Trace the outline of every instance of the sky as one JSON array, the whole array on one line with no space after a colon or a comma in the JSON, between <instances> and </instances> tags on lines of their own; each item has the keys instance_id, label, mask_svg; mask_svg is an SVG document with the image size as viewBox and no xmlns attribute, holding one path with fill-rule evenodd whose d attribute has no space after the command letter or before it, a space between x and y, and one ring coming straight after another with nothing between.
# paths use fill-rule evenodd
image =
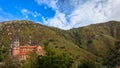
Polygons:
<instances>
[{"instance_id":1,"label":"sky","mask_svg":"<svg viewBox=\"0 0 120 68\"><path fill-rule=\"evenodd\" d=\"M66 30L73 28L76 28L89 25L92 24L102 23L113 20L118 21L120 21L120 0L0 0L0 22L4 21L13 20L30 20L44 25L51 26Z\"/></svg>"}]
</instances>

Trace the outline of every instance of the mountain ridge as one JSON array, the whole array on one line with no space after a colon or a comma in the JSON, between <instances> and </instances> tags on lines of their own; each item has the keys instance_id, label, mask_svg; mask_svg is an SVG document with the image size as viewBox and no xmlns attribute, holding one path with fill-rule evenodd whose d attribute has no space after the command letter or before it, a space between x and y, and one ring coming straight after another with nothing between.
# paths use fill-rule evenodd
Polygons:
<instances>
[{"instance_id":1,"label":"mountain ridge","mask_svg":"<svg viewBox=\"0 0 120 68\"><path fill-rule=\"evenodd\" d=\"M114 46L115 41L120 40L120 36L119 38L120 32L119 33L120 26L120 22L118 21L109 21L109 22L97 24L93 24L85 27L76 28L69 30L66 31L57 29L52 29L58 32L57 33L64 37L66 39L70 41L72 40L72 42L79 46L89 50L88 46L87 49L85 46L89 45L87 44L94 46L94 47L99 47L94 45L95 44L99 45L100 48L102 46L100 45L106 46L102 48L102 49L105 48L106 48L105 50L107 49L106 45L109 46L108 45L112 47ZM102 42L101 43L101 44L98 43ZM101 48L100 49L98 48L99 51ZM94 52L93 50L92 52ZM107 43L108 42L110 43Z\"/></svg>"},{"instance_id":2,"label":"mountain ridge","mask_svg":"<svg viewBox=\"0 0 120 68\"><path fill-rule=\"evenodd\" d=\"M73 57L76 63L82 60L88 58L86 59L94 60L94 61L98 58L104 58L106 55L107 51L111 48L113 48L116 41L119 40L120 40L120 36L119 38L120 33L119 28L120 30L120 22L116 21L110 21L106 23L97 24L93 24L85 27L76 28L68 30L62 30L57 28L45 26L38 23L35 23L31 21L22 20L17 20L13 21L8 21L0 23L0 49L4 48L3 47L3 45L5 49L8 50L10 45L10 38L15 35L18 30L18 34L20 41L20 45L29 44L29 40L33 41L30 43L33 45L42 45L46 46L52 50L56 51L58 53L66 53ZM4 54L8 54L7 51ZM75 63L74 66L75 68Z\"/></svg>"},{"instance_id":3,"label":"mountain ridge","mask_svg":"<svg viewBox=\"0 0 120 68\"><path fill-rule=\"evenodd\" d=\"M50 27L43 26L37 23L29 23L29 21L14 21L14 23L10 23L6 22L8 24L2 24L2 26L0 28L1 29L0 32L0 48L1 50L3 45L6 50L6 53L4 54L8 54L7 50L8 52L10 45L10 38L13 36L15 36L16 32L19 31L18 34L20 42L20 46L21 45L29 44L30 39L31 41L31 45L42 45L46 46L52 50L58 53L66 53L73 57L75 61L76 60L77 60L76 62L80 61L81 60L86 58L87 57L93 59L96 57L96 56L89 52L83 49L78 47L78 46L73 43L68 41L57 34L55 34L57 33L49 28ZM21 22L25 22L26 23L21 23ZM90 57L86 56L89 55L90 55Z\"/></svg>"}]
</instances>

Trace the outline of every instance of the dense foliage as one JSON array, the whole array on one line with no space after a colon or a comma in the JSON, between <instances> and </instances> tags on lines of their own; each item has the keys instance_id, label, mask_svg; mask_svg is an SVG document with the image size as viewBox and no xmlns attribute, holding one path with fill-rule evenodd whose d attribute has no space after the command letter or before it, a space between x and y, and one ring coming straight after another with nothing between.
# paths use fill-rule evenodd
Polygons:
<instances>
[{"instance_id":1,"label":"dense foliage","mask_svg":"<svg viewBox=\"0 0 120 68\"><path fill-rule=\"evenodd\" d=\"M120 41L116 42L116 43L114 48L109 50L108 53L108 54L105 60L106 60L106 63L109 68L112 68L116 66L120 66Z\"/></svg>"},{"instance_id":2,"label":"dense foliage","mask_svg":"<svg viewBox=\"0 0 120 68\"><path fill-rule=\"evenodd\" d=\"M2 62L8 55L8 47L7 49L5 48L1 48L0 53L0 62Z\"/></svg>"},{"instance_id":3,"label":"dense foliage","mask_svg":"<svg viewBox=\"0 0 120 68\"><path fill-rule=\"evenodd\" d=\"M95 62L88 60L82 60L80 64L79 62L78 68L96 68Z\"/></svg>"},{"instance_id":4,"label":"dense foliage","mask_svg":"<svg viewBox=\"0 0 120 68\"><path fill-rule=\"evenodd\" d=\"M49 51L45 56L38 56L37 59L37 64L38 62L37 68L71 68L73 61L73 59L69 56L65 54L62 54L58 55L53 52Z\"/></svg>"}]
</instances>

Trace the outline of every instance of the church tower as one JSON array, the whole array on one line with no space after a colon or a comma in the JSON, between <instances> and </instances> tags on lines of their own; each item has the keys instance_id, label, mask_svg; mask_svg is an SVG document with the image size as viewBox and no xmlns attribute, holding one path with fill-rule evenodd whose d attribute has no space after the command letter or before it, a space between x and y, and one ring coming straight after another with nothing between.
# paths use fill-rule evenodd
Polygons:
<instances>
[{"instance_id":1,"label":"church tower","mask_svg":"<svg viewBox=\"0 0 120 68\"><path fill-rule=\"evenodd\" d=\"M19 39L17 34L11 38L10 51L10 56L18 55L19 53L19 48L20 44Z\"/></svg>"},{"instance_id":2,"label":"church tower","mask_svg":"<svg viewBox=\"0 0 120 68\"><path fill-rule=\"evenodd\" d=\"M15 47L19 47L20 45L19 39L17 38L12 38L11 44L11 48Z\"/></svg>"}]
</instances>

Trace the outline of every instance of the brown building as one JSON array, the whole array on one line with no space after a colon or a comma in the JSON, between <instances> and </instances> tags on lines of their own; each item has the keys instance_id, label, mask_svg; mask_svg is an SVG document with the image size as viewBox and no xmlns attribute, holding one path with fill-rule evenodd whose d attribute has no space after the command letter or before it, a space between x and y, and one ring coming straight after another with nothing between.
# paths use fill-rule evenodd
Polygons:
<instances>
[{"instance_id":1,"label":"brown building","mask_svg":"<svg viewBox=\"0 0 120 68\"><path fill-rule=\"evenodd\" d=\"M20 44L19 39L16 39L12 41L9 52L11 57L16 57L20 59L20 60L24 60L29 57L30 54L33 53L39 55L44 55L45 54L43 48L43 46L39 46L31 45L33 46L27 45L20 46Z\"/></svg>"}]
</instances>

